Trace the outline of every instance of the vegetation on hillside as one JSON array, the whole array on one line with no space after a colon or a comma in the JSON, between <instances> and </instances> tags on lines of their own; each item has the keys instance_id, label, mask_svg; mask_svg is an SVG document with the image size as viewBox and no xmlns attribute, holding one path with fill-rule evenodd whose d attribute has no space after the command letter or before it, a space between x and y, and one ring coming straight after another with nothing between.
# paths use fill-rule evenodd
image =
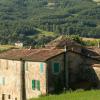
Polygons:
<instances>
[{"instance_id":1,"label":"vegetation on hillside","mask_svg":"<svg viewBox=\"0 0 100 100\"><path fill-rule=\"evenodd\" d=\"M26 44L34 44L34 40L31 38L29 37L34 35L36 35L35 36L40 34L42 32L37 29L40 29L44 31L48 31L59 34L60 35L62 34L75 35L79 34L80 36L91 37L100 37L100 5L96 5L98 4L92 0L53 0L53 5L50 4L50 1L52 4L52 0L0 0L0 43L3 44L11 44L15 42L20 40Z\"/></svg>"}]
</instances>

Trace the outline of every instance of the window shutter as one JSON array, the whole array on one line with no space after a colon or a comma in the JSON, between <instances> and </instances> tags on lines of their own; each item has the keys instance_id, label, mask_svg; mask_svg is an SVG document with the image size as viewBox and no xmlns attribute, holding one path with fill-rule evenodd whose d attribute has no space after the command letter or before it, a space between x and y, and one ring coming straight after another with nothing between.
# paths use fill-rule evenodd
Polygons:
<instances>
[{"instance_id":1,"label":"window shutter","mask_svg":"<svg viewBox=\"0 0 100 100\"><path fill-rule=\"evenodd\" d=\"M32 80L32 89L35 90L35 80Z\"/></svg>"},{"instance_id":2,"label":"window shutter","mask_svg":"<svg viewBox=\"0 0 100 100\"><path fill-rule=\"evenodd\" d=\"M43 73L43 63L41 63L40 66L40 72Z\"/></svg>"},{"instance_id":3,"label":"window shutter","mask_svg":"<svg viewBox=\"0 0 100 100\"><path fill-rule=\"evenodd\" d=\"M0 85L5 85L5 77L0 77Z\"/></svg>"},{"instance_id":4,"label":"window shutter","mask_svg":"<svg viewBox=\"0 0 100 100\"><path fill-rule=\"evenodd\" d=\"M54 63L53 70L54 73L58 73L60 71L60 67L59 63Z\"/></svg>"},{"instance_id":5,"label":"window shutter","mask_svg":"<svg viewBox=\"0 0 100 100\"><path fill-rule=\"evenodd\" d=\"M37 89L40 90L40 82L41 81L37 80Z\"/></svg>"}]
</instances>

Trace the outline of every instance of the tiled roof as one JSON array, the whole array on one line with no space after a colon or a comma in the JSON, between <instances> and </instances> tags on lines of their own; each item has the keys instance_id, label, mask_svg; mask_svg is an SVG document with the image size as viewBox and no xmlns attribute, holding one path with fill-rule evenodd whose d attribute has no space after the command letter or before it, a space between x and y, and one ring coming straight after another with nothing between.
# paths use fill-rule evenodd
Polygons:
<instances>
[{"instance_id":1,"label":"tiled roof","mask_svg":"<svg viewBox=\"0 0 100 100\"><path fill-rule=\"evenodd\" d=\"M46 45L44 46L47 47L53 47L58 48L56 47L60 48L64 48L65 44L67 46L81 46L81 45L74 41L74 40L66 38L65 36L61 36L56 39L52 41Z\"/></svg>"},{"instance_id":2,"label":"tiled roof","mask_svg":"<svg viewBox=\"0 0 100 100\"><path fill-rule=\"evenodd\" d=\"M9 50L0 54L0 59L4 59L17 60L23 59L23 60L38 61L44 61L49 59L60 54L64 52L64 50L60 49L30 49L32 50L24 49L11 49L13 50Z\"/></svg>"},{"instance_id":3,"label":"tiled roof","mask_svg":"<svg viewBox=\"0 0 100 100\"><path fill-rule=\"evenodd\" d=\"M100 48L96 47L87 47L87 49L98 54L100 57Z\"/></svg>"},{"instance_id":4,"label":"tiled roof","mask_svg":"<svg viewBox=\"0 0 100 100\"><path fill-rule=\"evenodd\" d=\"M69 51L74 53L79 54L82 56L84 56L88 58L94 59L100 61L100 49L98 48L91 49L84 47L85 48L81 48L81 51L75 50L76 49L70 50ZM97 53L97 51L98 51L98 52Z\"/></svg>"}]
</instances>

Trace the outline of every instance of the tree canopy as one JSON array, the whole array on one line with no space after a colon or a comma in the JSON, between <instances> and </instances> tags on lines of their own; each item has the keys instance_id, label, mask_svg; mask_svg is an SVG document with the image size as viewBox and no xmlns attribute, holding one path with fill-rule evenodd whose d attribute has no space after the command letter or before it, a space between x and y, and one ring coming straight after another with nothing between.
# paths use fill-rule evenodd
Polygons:
<instances>
[{"instance_id":1,"label":"tree canopy","mask_svg":"<svg viewBox=\"0 0 100 100\"><path fill-rule=\"evenodd\" d=\"M0 43L10 43L14 42L18 40L24 41L29 40L27 36L39 34L38 30L35 29L37 28L42 29L42 30L54 32L60 35L60 34L77 35L77 34L84 37L100 37L100 5L99 5L95 2L92 0L55 0L55 4L53 5L49 5L50 0L0 0Z\"/></svg>"}]
</instances>

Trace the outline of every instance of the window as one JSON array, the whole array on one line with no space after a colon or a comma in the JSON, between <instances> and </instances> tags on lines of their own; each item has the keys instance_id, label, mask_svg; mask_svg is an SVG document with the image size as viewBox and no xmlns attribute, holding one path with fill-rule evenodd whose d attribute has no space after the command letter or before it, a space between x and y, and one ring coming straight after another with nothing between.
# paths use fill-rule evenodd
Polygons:
<instances>
[{"instance_id":1,"label":"window","mask_svg":"<svg viewBox=\"0 0 100 100\"><path fill-rule=\"evenodd\" d=\"M8 99L11 99L11 95L8 95Z\"/></svg>"},{"instance_id":2,"label":"window","mask_svg":"<svg viewBox=\"0 0 100 100\"><path fill-rule=\"evenodd\" d=\"M5 78L4 77L0 77L0 85L5 85Z\"/></svg>"},{"instance_id":3,"label":"window","mask_svg":"<svg viewBox=\"0 0 100 100\"><path fill-rule=\"evenodd\" d=\"M38 80L32 80L32 89L35 90L35 89L40 90L40 81Z\"/></svg>"},{"instance_id":4,"label":"window","mask_svg":"<svg viewBox=\"0 0 100 100\"><path fill-rule=\"evenodd\" d=\"M38 79L37 84L37 89L40 90L40 81Z\"/></svg>"},{"instance_id":5,"label":"window","mask_svg":"<svg viewBox=\"0 0 100 100\"><path fill-rule=\"evenodd\" d=\"M17 100L17 98L14 99Z\"/></svg>"},{"instance_id":6,"label":"window","mask_svg":"<svg viewBox=\"0 0 100 100\"><path fill-rule=\"evenodd\" d=\"M2 100L5 100L5 94L2 94Z\"/></svg>"},{"instance_id":7,"label":"window","mask_svg":"<svg viewBox=\"0 0 100 100\"><path fill-rule=\"evenodd\" d=\"M60 71L60 64L56 62L54 63L53 64L53 72L54 74L58 74Z\"/></svg>"},{"instance_id":8,"label":"window","mask_svg":"<svg viewBox=\"0 0 100 100\"><path fill-rule=\"evenodd\" d=\"M32 80L32 89L35 90L35 82L36 84L35 80Z\"/></svg>"},{"instance_id":9,"label":"window","mask_svg":"<svg viewBox=\"0 0 100 100\"><path fill-rule=\"evenodd\" d=\"M40 66L40 73L43 73L43 63L41 63Z\"/></svg>"}]
</instances>

